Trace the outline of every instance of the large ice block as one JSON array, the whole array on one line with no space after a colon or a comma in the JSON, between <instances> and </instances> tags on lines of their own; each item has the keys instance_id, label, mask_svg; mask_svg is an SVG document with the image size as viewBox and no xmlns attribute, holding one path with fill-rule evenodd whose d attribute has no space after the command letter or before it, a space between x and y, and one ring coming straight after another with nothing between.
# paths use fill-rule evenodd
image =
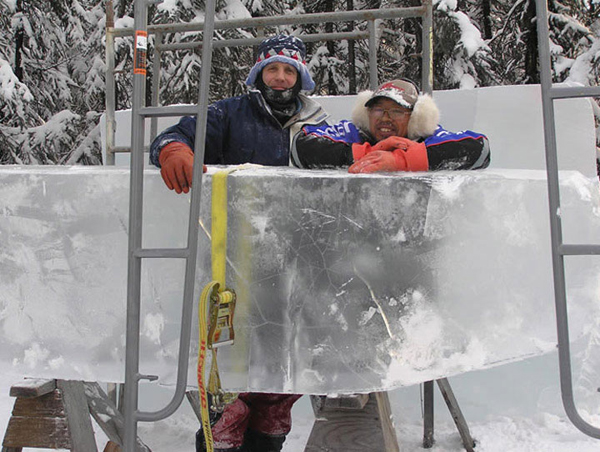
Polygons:
<instances>
[{"instance_id":1,"label":"large ice block","mask_svg":"<svg viewBox=\"0 0 600 452\"><path fill-rule=\"evenodd\" d=\"M339 171L307 171L284 168L257 168L235 172L229 176L228 284L239 294L235 345L218 352L223 384L230 390L311 393L337 393L385 390L546 353L556 345L545 173L538 171L495 170L362 176ZM112 381L123 380L125 324L129 171L124 169L88 167L0 167L0 358L3 364L24 375ZM144 260L142 275L142 373L160 375L162 383L171 384L175 377L184 266L181 261L173 259ZM167 191L156 169L145 171L144 247L184 246L190 197ZM599 183L574 171L561 174L561 199L566 243L595 243L600 236ZM588 334L599 307L600 262L591 257L568 258L567 277L572 338ZM210 214L211 168L203 180L200 240L196 294L210 279ZM189 383L194 384L197 333L193 335Z\"/></svg>"}]
</instances>

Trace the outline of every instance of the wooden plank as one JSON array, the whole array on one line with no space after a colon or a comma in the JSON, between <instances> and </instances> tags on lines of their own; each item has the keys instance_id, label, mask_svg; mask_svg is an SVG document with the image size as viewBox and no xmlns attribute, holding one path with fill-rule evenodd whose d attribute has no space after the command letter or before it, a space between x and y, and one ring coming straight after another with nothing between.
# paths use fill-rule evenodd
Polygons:
<instances>
[{"instance_id":1,"label":"wooden plank","mask_svg":"<svg viewBox=\"0 0 600 452\"><path fill-rule=\"evenodd\" d=\"M313 412L316 418L320 417L322 410L323 412L324 401L326 398L326 396L314 395L310 395L310 399L313 411Z\"/></svg>"},{"instance_id":2,"label":"wooden plank","mask_svg":"<svg viewBox=\"0 0 600 452\"><path fill-rule=\"evenodd\" d=\"M89 410L91 414L100 427L105 433L111 442L115 443L122 446L124 434L124 417L121 412L117 409L114 403L104 391L97 382L84 382L83 384L88 403ZM137 437L137 452L150 452L150 449Z\"/></svg>"},{"instance_id":3,"label":"wooden plank","mask_svg":"<svg viewBox=\"0 0 600 452\"><path fill-rule=\"evenodd\" d=\"M42 396L56 390L56 380L52 379L27 379L11 386L9 395L12 397L31 398Z\"/></svg>"},{"instance_id":4,"label":"wooden plank","mask_svg":"<svg viewBox=\"0 0 600 452\"><path fill-rule=\"evenodd\" d=\"M304 452L379 452L398 451L397 442L395 447L385 443L384 431L390 427L382 424L391 424L389 413L389 403L385 407L385 398L372 393L367 403L362 410L322 410L316 419ZM388 441L392 440L388 435ZM389 451L386 447L392 447Z\"/></svg>"},{"instance_id":5,"label":"wooden plank","mask_svg":"<svg viewBox=\"0 0 600 452\"><path fill-rule=\"evenodd\" d=\"M393 421L393 417L389 400L388 392L376 392L375 395L381 426L385 447L385 451L390 452L399 452L398 442Z\"/></svg>"},{"instance_id":6,"label":"wooden plank","mask_svg":"<svg viewBox=\"0 0 600 452\"><path fill-rule=\"evenodd\" d=\"M111 441L108 441L103 451L104 452L122 452L122 450L119 444L116 443Z\"/></svg>"},{"instance_id":7,"label":"wooden plank","mask_svg":"<svg viewBox=\"0 0 600 452\"><path fill-rule=\"evenodd\" d=\"M323 409L337 409L342 410L346 409L351 410L356 409L360 410L364 408L367 403L369 399L369 394L353 394L337 397L326 397L324 402Z\"/></svg>"},{"instance_id":8,"label":"wooden plank","mask_svg":"<svg viewBox=\"0 0 600 452\"><path fill-rule=\"evenodd\" d=\"M97 382L84 382L84 389L88 404L88 407L91 415L107 436L109 440L118 444L122 444L122 434L117 427L115 420L119 415L113 400L105 393Z\"/></svg>"},{"instance_id":9,"label":"wooden plank","mask_svg":"<svg viewBox=\"0 0 600 452\"><path fill-rule=\"evenodd\" d=\"M108 383L107 386L107 394L109 399L115 406L117 405L118 395L118 389L117 391L118 386L117 383Z\"/></svg>"},{"instance_id":10,"label":"wooden plank","mask_svg":"<svg viewBox=\"0 0 600 452\"><path fill-rule=\"evenodd\" d=\"M15 401L12 413L13 416L30 417L49 417L66 418L63 402L62 394L56 390L51 393L35 398L24 398L18 397Z\"/></svg>"},{"instance_id":11,"label":"wooden plank","mask_svg":"<svg viewBox=\"0 0 600 452\"><path fill-rule=\"evenodd\" d=\"M424 414L423 412L424 419L423 448L432 448L435 442L434 437L434 390L433 381L428 381L423 384L423 396Z\"/></svg>"},{"instance_id":12,"label":"wooden plank","mask_svg":"<svg viewBox=\"0 0 600 452\"><path fill-rule=\"evenodd\" d=\"M310 397L314 414L318 417L323 410L360 410L364 408L369 399L369 394L352 394L336 397L312 395Z\"/></svg>"},{"instance_id":13,"label":"wooden plank","mask_svg":"<svg viewBox=\"0 0 600 452\"><path fill-rule=\"evenodd\" d=\"M475 442L472 438L468 426L448 381L445 377L441 379L437 380L438 385L450 412L459 432L464 446L467 452L474 452Z\"/></svg>"},{"instance_id":14,"label":"wooden plank","mask_svg":"<svg viewBox=\"0 0 600 452\"><path fill-rule=\"evenodd\" d=\"M71 449L71 444L67 419L63 418L49 417L32 417L12 416L9 421L6 433L3 442L3 447L13 448L24 447L46 448L57 449Z\"/></svg>"},{"instance_id":15,"label":"wooden plank","mask_svg":"<svg viewBox=\"0 0 600 452\"><path fill-rule=\"evenodd\" d=\"M89 413L88 405L84 389L83 382L71 380L57 380L57 388L62 391L64 404L71 437L72 446L71 452L97 452L97 448L94 434Z\"/></svg>"}]
</instances>

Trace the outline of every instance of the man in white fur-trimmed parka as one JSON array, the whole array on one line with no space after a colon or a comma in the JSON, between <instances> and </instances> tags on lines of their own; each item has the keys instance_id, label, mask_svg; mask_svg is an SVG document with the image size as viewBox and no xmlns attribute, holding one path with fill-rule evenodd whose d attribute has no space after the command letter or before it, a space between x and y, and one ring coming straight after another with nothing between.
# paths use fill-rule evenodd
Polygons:
<instances>
[{"instance_id":1,"label":"man in white fur-trimmed parka","mask_svg":"<svg viewBox=\"0 0 600 452\"><path fill-rule=\"evenodd\" d=\"M432 97L426 94L420 94L415 83L406 78L383 83L374 91L364 91L359 94L352 115L352 122L344 120L334 125L307 126L302 129L291 152L292 163L299 168L328 168L349 166L350 173L363 173L407 171L464 170L486 168L490 162L489 142L485 135L470 131L450 132L439 126L439 111Z\"/></svg>"}]
</instances>

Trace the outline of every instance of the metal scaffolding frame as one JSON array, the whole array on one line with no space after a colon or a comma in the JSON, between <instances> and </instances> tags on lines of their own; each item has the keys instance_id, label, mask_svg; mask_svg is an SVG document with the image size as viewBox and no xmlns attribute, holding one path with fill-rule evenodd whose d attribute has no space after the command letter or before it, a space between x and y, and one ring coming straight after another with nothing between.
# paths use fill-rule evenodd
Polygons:
<instances>
[{"instance_id":1,"label":"metal scaffolding frame","mask_svg":"<svg viewBox=\"0 0 600 452\"><path fill-rule=\"evenodd\" d=\"M158 0L135 0L134 30L115 29L113 11L107 12L107 34L106 41L107 63L107 155L110 163L114 163L115 106L114 101L114 37L128 34L134 36L134 54L129 225L125 383L123 402L125 422L123 447L125 452L136 451L137 426L139 421L156 421L170 416L181 405L186 389L191 331L198 236L198 224L201 194L209 84L213 48L230 45L254 45L262 39L218 41L213 40L215 29L261 27L278 25L361 20L367 20L370 49L370 83L372 88L377 86L377 62L375 21L381 19L421 17L423 21L423 90L432 92L432 0L424 0L421 7L338 12L295 16L282 16L237 20L215 21L215 0L206 0L205 21L201 23L147 26L148 5ZM186 248L169 248L151 249L142 247L143 209L144 129L146 117L197 115L197 121L193 175L191 194L187 244ZM142 260L151 258L185 259L185 274L176 388L172 399L163 409L153 412L140 411L138 405L139 380L157 380L156 376L139 374L140 346L141 278ZM203 31L203 41L193 46L202 45L202 63L197 106L145 106L147 35L156 32L158 43L162 42L162 34L176 30L185 32ZM346 39L363 39L364 33L349 33L326 35L301 36L303 40ZM174 46L159 45L159 50L173 50ZM159 59L155 58L154 63L159 65Z\"/></svg>"},{"instance_id":2,"label":"metal scaffolding frame","mask_svg":"<svg viewBox=\"0 0 600 452\"><path fill-rule=\"evenodd\" d=\"M600 255L600 244L575 245L563 243L557 151L557 146L554 107L554 100L581 97L600 97L600 87L553 87L551 72L551 56L549 46L549 33L547 0L536 0L537 24L544 132L546 151L546 157L552 255L558 346L561 391L563 404L567 415L573 424L584 433L592 437L600 439L600 428L595 427L584 420L577 411L574 400L570 352L564 257L569 256Z\"/></svg>"}]
</instances>

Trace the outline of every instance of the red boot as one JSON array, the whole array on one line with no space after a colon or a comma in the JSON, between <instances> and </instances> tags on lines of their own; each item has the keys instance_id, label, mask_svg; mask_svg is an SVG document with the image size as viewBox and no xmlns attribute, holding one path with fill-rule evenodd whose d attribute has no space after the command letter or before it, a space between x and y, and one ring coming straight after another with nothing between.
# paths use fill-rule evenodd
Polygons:
<instances>
[{"instance_id":1,"label":"red boot","mask_svg":"<svg viewBox=\"0 0 600 452\"><path fill-rule=\"evenodd\" d=\"M249 422L250 412L246 404L239 398L234 402L225 406L224 410L212 427L212 432L214 448L214 452L246 452L243 443L246 430ZM196 452L206 452L203 430L201 429L196 432Z\"/></svg>"},{"instance_id":2,"label":"red boot","mask_svg":"<svg viewBox=\"0 0 600 452\"><path fill-rule=\"evenodd\" d=\"M302 395L251 393L241 393L235 402L226 406L223 412L218 419L210 419L216 421L212 427L212 433L215 452L280 452L286 437L291 428L291 407ZM206 452L203 433L200 429L196 436L196 452Z\"/></svg>"}]
</instances>

